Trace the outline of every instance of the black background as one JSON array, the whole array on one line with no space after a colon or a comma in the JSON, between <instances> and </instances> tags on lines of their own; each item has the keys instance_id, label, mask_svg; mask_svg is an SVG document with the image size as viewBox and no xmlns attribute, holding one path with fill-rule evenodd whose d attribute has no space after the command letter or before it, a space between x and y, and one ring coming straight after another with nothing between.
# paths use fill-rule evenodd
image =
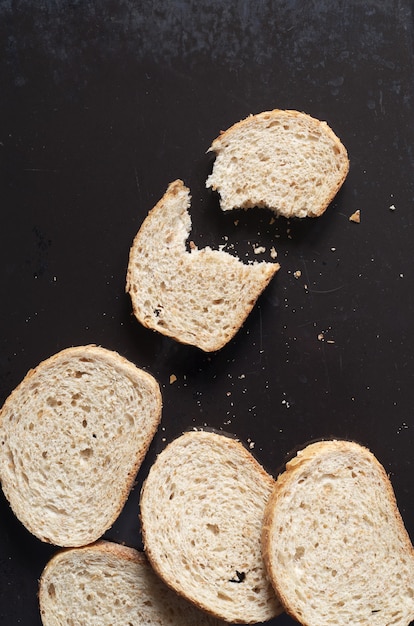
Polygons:
<instances>
[{"instance_id":1,"label":"black background","mask_svg":"<svg viewBox=\"0 0 414 626\"><path fill-rule=\"evenodd\" d=\"M401 0L299 1L207 0L28 1L0 0L0 404L34 365L67 346L94 343L116 350L160 380L164 404L162 422L123 513L105 537L141 549L138 515L139 487L153 459L166 443L188 428L208 426L236 434L274 475L292 450L313 439L332 436L355 439L372 449L389 473L406 527L414 538L413 409L414 402L413 263L413 2ZM235 338L219 352L209 355L142 328L132 315L125 285L129 246L145 216L175 178L182 178L192 191L193 240L199 245L222 246L246 260L257 259L252 247L263 244L267 251L258 258L270 260L270 249L274 244L282 267ZM349 150L350 172L341 191L321 219L299 221L276 220L265 210L221 214L216 196L203 187L214 157L205 153L218 132L250 114L277 108L297 109L327 121ZM47 560L57 549L33 538L13 516L3 495L0 500L0 624L38 626L37 581ZM359 208L361 224L350 223L349 216ZM294 622L283 616L269 623L286 625Z\"/></svg>"}]
</instances>

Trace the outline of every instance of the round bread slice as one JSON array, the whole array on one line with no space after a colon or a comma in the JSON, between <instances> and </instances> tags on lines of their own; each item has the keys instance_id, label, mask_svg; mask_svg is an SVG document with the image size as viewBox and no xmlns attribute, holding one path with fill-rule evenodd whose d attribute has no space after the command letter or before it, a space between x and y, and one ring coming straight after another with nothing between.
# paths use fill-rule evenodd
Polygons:
<instances>
[{"instance_id":1,"label":"round bread slice","mask_svg":"<svg viewBox=\"0 0 414 626\"><path fill-rule=\"evenodd\" d=\"M252 309L257 299L279 268L278 263L257 262L246 264L223 250L213 250L208 247L198 249L192 246L189 252L185 247L191 228L191 219L188 211L190 204L190 193L180 179L170 184L164 196L148 214L134 240L130 253L127 275L126 290L130 294L134 315L146 327L173 338L181 343L193 345L207 352L219 350L235 335Z\"/></svg>"},{"instance_id":2,"label":"round bread slice","mask_svg":"<svg viewBox=\"0 0 414 626\"><path fill-rule=\"evenodd\" d=\"M287 464L286 471L280 475L266 509L263 531L263 553L270 577L288 613L305 626L331 626L335 624L350 624L362 626L407 626L414 618L414 557L413 548L398 510L393 489L384 469L370 451L358 444L346 441L326 441L309 445Z\"/></svg>"},{"instance_id":3,"label":"round bread slice","mask_svg":"<svg viewBox=\"0 0 414 626\"><path fill-rule=\"evenodd\" d=\"M160 421L161 411L161 396L158 383L151 375L139 369L115 352L97 346L80 346L66 349L47 359L30 372L8 398L0 412L0 477L3 491L15 514L28 530L43 541L62 546L81 546L96 540L111 526L119 514L127 498L137 472Z\"/></svg>"},{"instance_id":4,"label":"round bread slice","mask_svg":"<svg viewBox=\"0 0 414 626\"><path fill-rule=\"evenodd\" d=\"M226 211L238 208L245 209L253 207L267 208L287 218L296 217L300 218L320 216L326 209L344 182L349 170L349 161L345 147L327 124L301 112L277 109L250 116L234 125L215 139L209 150L217 153L212 171L205 185L219 192L221 209Z\"/></svg>"},{"instance_id":5,"label":"round bread slice","mask_svg":"<svg viewBox=\"0 0 414 626\"><path fill-rule=\"evenodd\" d=\"M66 549L58 553L49 561L42 574L39 587L39 603L42 622L44 626L82 625L117 626L138 625L155 626L218 626L221 622L202 612L169 589L154 573L143 553L128 547L105 541L101 541L93 545L81 548Z\"/></svg>"},{"instance_id":6,"label":"round bread slice","mask_svg":"<svg viewBox=\"0 0 414 626\"><path fill-rule=\"evenodd\" d=\"M267 576L261 552L260 538L265 505L273 489L274 481L240 442L225 436L209 432L187 432L171 443L159 454L144 484L141 495L141 518L145 551L155 570L170 587L200 608L225 621L245 624L266 621L279 614L282 610Z\"/></svg>"}]
</instances>

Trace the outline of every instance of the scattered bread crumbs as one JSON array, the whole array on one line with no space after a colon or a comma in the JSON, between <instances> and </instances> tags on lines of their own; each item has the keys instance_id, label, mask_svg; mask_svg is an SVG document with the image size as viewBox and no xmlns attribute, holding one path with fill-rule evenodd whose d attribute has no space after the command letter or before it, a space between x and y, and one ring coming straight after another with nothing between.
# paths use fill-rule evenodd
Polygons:
<instances>
[{"instance_id":1,"label":"scattered bread crumbs","mask_svg":"<svg viewBox=\"0 0 414 626\"><path fill-rule=\"evenodd\" d=\"M318 338L319 341L323 341L329 344L335 344L335 341L331 339L325 340L325 336L323 332L322 332L320 333L319 333L317 338Z\"/></svg>"},{"instance_id":2,"label":"scattered bread crumbs","mask_svg":"<svg viewBox=\"0 0 414 626\"><path fill-rule=\"evenodd\" d=\"M270 255L272 259L273 259L277 258L277 254L278 254L275 248L273 246L270 251Z\"/></svg>"},{"instance_id":3,"label":"scattered bread crumbs","mask_svg":"<svg viewBox=\"0 0 414 626\"><path fill-rule=\"evenodd\" d=\"M172 384L177 381L177 376L175 374L171 374L170 377L169 382L170 380L170 384Z\"/></svg>"},{"instance_id":4,"label":"scattered bread crumbs","mask_svg":"<svg viewBox=\"0 0 414 626\"><path fill-rule=\"evenodd\" d=\"M360 223L360 210L358 209L349 217L349 221L356 223Z\"/></svg>"},{"instance_id":5,"label":"scattered bread crumbs","mask_svg":"<svg viewBox=\"0 0 414 626\"><path fill-rule=\"evenodd\" d=\"M297 279L300 278L302 274L300 270L296 270L293 275L295 275L293 276Z\"/></svg>"}]
</instances>

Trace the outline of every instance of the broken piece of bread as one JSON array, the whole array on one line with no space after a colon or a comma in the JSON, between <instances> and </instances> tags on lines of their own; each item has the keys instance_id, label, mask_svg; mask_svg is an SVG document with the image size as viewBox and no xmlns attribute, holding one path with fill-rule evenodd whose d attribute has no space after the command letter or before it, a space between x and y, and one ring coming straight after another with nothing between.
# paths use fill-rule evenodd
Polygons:
<instances>
[{"instance_id":1,"label":"broken piece of bread","mask_svg":"<svg viewBox=\"0 0 414 626\"><path fill-rule=\"evenodd\" d=\"M219 192L221 210L226 211L239 208L244 209L255 207L267 208L286 218L319 217L326 209L342 185L348 173L349 163L346 149L327 123L297 111L275 109L247 117L220 134L213 142L209 150L214 152L216 156L212 171L205 185Z\"/></svg>"},{"instance_id":2,"label":"broken piece of bread","mask_svg":"<svg viewBox=\"0 0 414 626\"><path fill-rule=\"evenodd\" d=\"M190 206L190 192L180 179L170 184L164 196L148 214L136 236L130 251L126 285L126 290L130 295L134 314L141 324L183 343L194 345L207 352L219 350L236 334L250 312L259 296L279 268L278 263L258 262L247 264L226 252L209 248L198 249L193 245L189 251L185 247L191 228L191 220L188 210Z\"/></svg>"}]
</instances>

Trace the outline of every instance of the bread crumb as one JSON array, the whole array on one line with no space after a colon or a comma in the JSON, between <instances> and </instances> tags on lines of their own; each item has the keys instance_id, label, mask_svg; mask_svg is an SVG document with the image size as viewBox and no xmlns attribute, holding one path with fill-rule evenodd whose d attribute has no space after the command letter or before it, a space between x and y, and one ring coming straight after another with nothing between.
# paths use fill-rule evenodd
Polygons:
<instances>
[{"instance_id":1,"label":"bread crumb","mask_svg":"<svg viewBox=\"0 0 414 626\"><path fill-rule=\"evenodd\" d=\"M171 373L169 381L171 385L172 384L177 381L177 376L174 374L172 374Z\"/></svg>"},{"instance_id":2,"label":"bread crumb","mask_svg":"<svg viewBox=\"0 0 414 626\"><path fill-rule=\"evenodd\" d=\"M318 339L319 341L323 341L324 339L324 335L323 333L319 333L318 335Z\"/></svg>"},{"instance_id":3,"label":"bread crumb","mask_svg":"<svg viewBox=\"0 0 414 626\"><path fill-rule=\"evenodd\" d=\"M261 254L265 252L266 250L266 248L262 246L258 246L254 248L254 253L257 254Z\"/></svg>"},{"instance_id":4,"label":"bread crumb","mask_svg":"<svg viewBox=\"0 0 414 626\"><path fill-rule=\"evenodd\" d=\"M394 204L393 204L389 206L389 210L394 211L396 210L396 208Z\"/></svg>"},{"instance_id":5,"label":"bread crumb","mask_svg":"<svg viewBox=\"0 0 414 626\"><path fill-rule=\"evenodd\" d=\"M272 259L278 258L277 257L278 254L275 248L273 246L270 251L270 255Z\"/></svg>"},{"instance_id":6,"label":"bread crumb","mask_svg":"<svg viewBox=\"0 0 414 626\"><path fill-rule=\"evenodd\" d=\"M360 210L358 209L349 217L349 221L356 223L360 223Z\"/></svg>"},{"instance_id":7,"label":"bread crumb","mask_svg":"<svg viewBox=\"0 0 414 626\"><path fill-rule=\"evenodd\" d=\"M293 276L297 279L301 277L301 272L300 270L296 270L293 275L295 275Z\"/></svg>"}]
</instances>

